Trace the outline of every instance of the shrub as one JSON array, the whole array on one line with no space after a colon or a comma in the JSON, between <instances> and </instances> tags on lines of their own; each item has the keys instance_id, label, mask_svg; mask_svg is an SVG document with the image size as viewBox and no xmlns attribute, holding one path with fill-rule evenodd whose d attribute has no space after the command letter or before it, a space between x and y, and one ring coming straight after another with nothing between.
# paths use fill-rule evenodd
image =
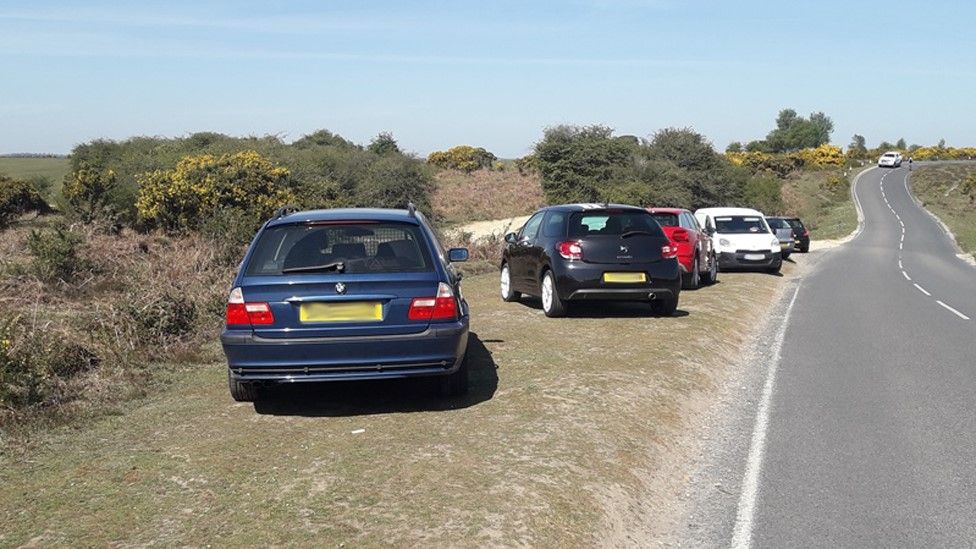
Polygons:
<instances>
[{"instance_id":1,"label":"shrub","mask_svg":"<svg viewBox=\"0 0 976 549\"><path fill-rule=\"evenodd\" d=\"M833 166L843 166L847 160L842 149L836 146L828 144L823 144L815 148L808 148L800 150L796 153L803 161L805 165L820 167Z\"/></svg>"},{"instance_id":2,"label":"shrub","mask_svg":"<svg viewBox=\"0 0 976 549\"><path fill-rule=\"evenodd\" d=\"M425 171L423 165L408 158L389 155L382 157L367 167L364 179L358 184L356 200L358 206L386 208L404 208L408 202L413 202L422 212L431 213L430 195L433 189L432 179Z\"/></svg>"},{"instance_id":3,"label":"shrub","mask_svg":"<svg viewBox=\"0 0 976 549\"><path fill-rule=\"evenodd\" d=\"M372 140L367 148L369 152L380 155L393 154L401 154L401 152L396 141L390 132L382 132Z\"/></svg>"},{"instance_id":4,"label":"shrub","mask_svg":"<svg viewBox=\"0 0 976 549\"><path fill-rule=\"evenodd\" d=\"M12 220L19 216L32 211L44 213L50 212L50 208L37 188L31 183L25 181L15 180L0 174L0 228L7 226Z\"/></svg>"},{"instance_id":5,"label":"shrub","mask_svg":"<svg viewBox=\"0 0 976 549\"><path fill-rule=\"evenodd\" d=\"M603 126L578 127L574 126L557 126L546 129L542 140L536 144L535 151L546 199L551 203L572 202L593 202L605 200L607 183L618 179L617 175L629 165L634 153L634 146L626 141L613 139L613 129Z\"/></svg>"},{"instance_id":6,"label":"shrub","mask_svg":"<svg viewBox=\"0 0 976 549\"><path fill-rule=\"evenodd\" d=\"M62 189L62 194L70 211L85 221L91 221L97 218L111 218L115 213L110 206L111 193L115 190L117 183L115 172L111 169L103 170L88 164L83 164L80 168L70 173L65 179Z\"/></svg>"},{"instance_id":7,"label":"shrub","mask_svg":"<svg viewBox=\"0 0 976 549\"><path fill-rule=\"evenodd\" d=\"M446 151L437 151L433 152L428 156L427 161L430 164L442 168L459 170L468 173L478 169L491 169L493 162L498 159L494 154L480 147L476 148L468 145L461 145L450 148Z\"/></svg>"},{"instance_id":8,"label":"shrub","mask_svg":"<svg viewBox=\"0 0 976 549\"><path fill-rule=\"evenodd\" d=\"M134 325L136 334L144 345L149 344L150 350L154 347L165 347L170 343L177 342L194 332L198 313L197 306L189 296L166 291L161 293L141 294L133 294L125 297L123 309Z\"/></svg>"},{"instance_id":9,"label":"shrub","mask_svg":"<svg viewBox=\"0 0 976 549\"><path fill-rule=\"evenodd\" d=\"M747 206L763 212L768 215L772 215L783 211L782 185L779 179L767 177L754 177L746 183L744 194L744 199Z\"/></svg>"},{"instance_id":10,"label":"shrub","mask_svg":"<svg viewBox=\"0 0 976 549\"><path fill-rule=\"evenodd\" d=\"M197 229L210 216L220 209L230 208L248 212L260 219L268 218L275 209L293 201L294 197L288 187L289 170L272 164L253 150L218 156L211 155L189 156L179 161L174 170L159 170L143 175L137 205L140 219L148 225L173 231Z\"/></svg>"},{"instance_id":11,"label":"shrub","mask_svg":"<svg viewBox=\"0 0 976 549\"><path fill-rule=\"evenodd\" d=\"M53 405L61 403L69 397L64 385L69 379L93 368L98 364L98 357L90 350L84 346L52 332L49 326L38 326L29 324L20 316L0 318L0 408L21 408L34 405Z\"/></svg>"},{"instance_id":12,"label":"shrub","mask_svg":"<svg viewBox=\"0 0 976 549\"><path fill-rule=\"evenodd\" d=\"M515 166L520 174L525 175L538 172L538 162L537 158L534 154L530 154L515 160Z\"/></svg>"},{"instance_id":13,"label":"shrub","mask_svg":"<svg viewBox=\"0 0 976 549\"><path fill-rule=\"evenodd\" d=\"M91 263L79 256L79 252L83 244L83 238L80 234L72 232L64 227L57 227L49 231L42 231L32 230L27 241L29 251L32 256L31 265L31 272L40 279L47 282L71 282L80 273L92 268Z\"/></svg>"}]
</instances>

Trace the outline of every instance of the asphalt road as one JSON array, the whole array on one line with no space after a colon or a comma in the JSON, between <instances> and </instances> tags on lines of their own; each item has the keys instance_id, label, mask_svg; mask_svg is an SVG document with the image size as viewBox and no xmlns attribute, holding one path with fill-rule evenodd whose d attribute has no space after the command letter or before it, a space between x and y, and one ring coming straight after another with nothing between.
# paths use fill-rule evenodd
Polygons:
<instances>
[{"instance_id":1,"label":"asphalt road","mask_svg":"<svg viewBox=\"0 0 976 549\"><path fill-rule=\"evenodd\" d=\"M855 190L863 212L863 228L855 239L831 253L800 283L780 339L779 359L767 379L740 493L734 543L762 547L963 547L976 542L976 269L957 258L957 249L935 219L913 201L906 185L907 167L899 169L873 169L861 175Z\"/></svg>"}]
</instances>

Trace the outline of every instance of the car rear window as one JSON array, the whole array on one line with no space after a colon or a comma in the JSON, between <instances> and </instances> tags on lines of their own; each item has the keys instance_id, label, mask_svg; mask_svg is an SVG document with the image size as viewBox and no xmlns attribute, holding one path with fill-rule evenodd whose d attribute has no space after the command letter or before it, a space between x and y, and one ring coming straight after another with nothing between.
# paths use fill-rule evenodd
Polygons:
<instances>
[{"instance_id":1,"label":"car rear window","mask_svg":"<svg viewBox=\"0 0 976 549\"><path fill-rule=\"evenodd\" d=\"M720 217L715 217L716 227L717 232L728 234L736 234L765 233L767 230L763 222L762 218L754 216L722 216Z\"/></svg>"},{"instance_id":2,"label":"car rear window","mask_svg":"<svg viewBox=\"0 0 976 549\"><path fill-rule=\"evenodd\" d=\"M325 224L294 224L275 226L263 231L247 264L245 274L249 276L264 276L288 274L315 274L339 270L328 265L342 263L342 273L424 272L432 270L432 263L428 247L418 226L406 223L384 222L365 222L331 223Z\"/></svg>"},{"instance_id":3,"label":"car rear window","mask_svg":"<svg viewBox=\"0 0 976 549\"><path fill-rule=\"evenodd\" d=\"M676 227L680 226L678 215L671 213L652 213L652 215L661 227Z\"/></svg>"},{"instance_id":4,"label":"car rear window","mask_svg":"<svg viewBox=\"0 0 976 549\"><path fill-rule=\"evenodd\" d=\"M799 229L803 229L805 227L799 219L787 219L786 221L788 222L791 227Z\"/></svg>"},{"instance_id":5,"label":"car rear window","mask_svg":"<svg viewBox=\"0 0 976 549\"><path fill-rule=\"evenodd\" d=\"M772 218L767 218L767 222L771 228L779 229L792 228L786 221L782 219Z\"/></svg>"},{"instance_id":6,"label":"car rear window","mask_svg":"<svg viewBox=\"0 0 976 549\"><path fill-rule=\"evenodd\" d=\"M569 225L569 233L571 237L576 238L591 236L618 236L635 231L647 233L653 236L665 237L663 231L650 213L641 211L595 211L575 212L570 216Z\"/></svg>"}]
</instances>

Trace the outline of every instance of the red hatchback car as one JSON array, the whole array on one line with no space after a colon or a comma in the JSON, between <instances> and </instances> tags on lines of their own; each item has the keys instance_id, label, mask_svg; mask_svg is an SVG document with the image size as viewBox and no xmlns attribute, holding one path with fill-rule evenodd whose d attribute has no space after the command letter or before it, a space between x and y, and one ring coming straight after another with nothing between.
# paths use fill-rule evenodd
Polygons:
<instances>
[{"instance_id":1,"label":"red hatchback car","mask_svg":"<svg viewBox=\"0 0 976 549\"><path fill-rule=\"evenodd\" d=\"M718 264L710 235L699 224L690 210L678 208L647 208L657 221L671 241L678 249L678 259L683 275L683 287L687 289L695 289L704 284L712 284L718 280Z\"/></svg>"}]
</instances>

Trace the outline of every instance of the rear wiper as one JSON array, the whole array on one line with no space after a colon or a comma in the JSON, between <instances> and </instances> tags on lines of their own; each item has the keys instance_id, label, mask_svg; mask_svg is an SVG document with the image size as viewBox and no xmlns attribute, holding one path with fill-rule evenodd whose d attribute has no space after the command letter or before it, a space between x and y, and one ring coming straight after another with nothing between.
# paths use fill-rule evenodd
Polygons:
<instances>
[{"instance_id":1,"label":"rear wiper","mask_svg":"<svg viewBox=\"0 0 976 549\"><path fill-rule=\"evenodd\" d=\"M628 237L640 234L655 236L653 235L655 234L648 231L640 230L632 230L626 232L621 235L621 238L628 238Z\"/></svg>"},{"instance_id":2,"label":"rear wiper","mask_svg":"<svg viewBox=\"0 0 976 549\"><path fill-rule=\"evenodd\" d=\"M341 273L345 271L345 264L342 262L335 262L321 265L304 266L293 267L280 270L282 274L301 272L324 271L329 271L334 270Z\"/></svg>"}]
</instances>

